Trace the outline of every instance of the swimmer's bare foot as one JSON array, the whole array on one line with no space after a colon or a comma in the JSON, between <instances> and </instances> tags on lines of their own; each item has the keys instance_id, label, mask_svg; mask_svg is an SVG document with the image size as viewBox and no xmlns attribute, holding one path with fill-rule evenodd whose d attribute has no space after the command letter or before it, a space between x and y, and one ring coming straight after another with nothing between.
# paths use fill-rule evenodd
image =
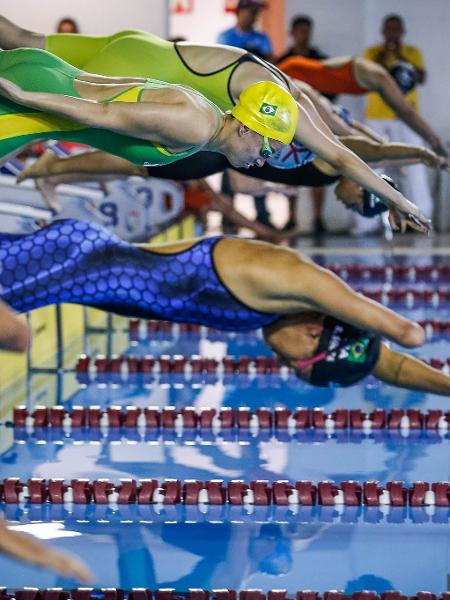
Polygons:
<instances>
[{"instance_id":1,"label":"swimmer's bare foot","mask_svg":"<svg viewBox=\"0 0 450 600\"><path fill-rule=\"evenodd\" d=\"M52 166L60 160L52 150L46 150L36 161L23 169L17 177L17 183L21 183L27 179L35 179L49 176L54 174L52 171Z\"/></svg>"}]
</instances>

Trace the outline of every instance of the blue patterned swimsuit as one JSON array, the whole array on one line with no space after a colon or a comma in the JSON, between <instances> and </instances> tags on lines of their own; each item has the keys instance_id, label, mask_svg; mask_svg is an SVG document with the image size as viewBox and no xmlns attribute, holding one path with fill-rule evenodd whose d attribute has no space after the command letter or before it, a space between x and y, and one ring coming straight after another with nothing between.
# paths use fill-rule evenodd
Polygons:
<instances>
[{"instance_id":1,"label":"blue patterned swimsuit","mask_svg":"<svg viewBox=\"0 0 450 600\"><path fill-rule=\"evenodd\" d=\"M0 297L19 312L27 311L46 305L63 302L82 304L134 317L200 324L224 330L241 331L256 329L275 321L280 315L255 311L239 301L222 282L215 267L213 255L214 247L223 237L205 238L184 251L171 254L163 254L143 250L119 239L100 226L74 220L60 220L30 235L0 235Z\"/></svg>"}]
</instances>

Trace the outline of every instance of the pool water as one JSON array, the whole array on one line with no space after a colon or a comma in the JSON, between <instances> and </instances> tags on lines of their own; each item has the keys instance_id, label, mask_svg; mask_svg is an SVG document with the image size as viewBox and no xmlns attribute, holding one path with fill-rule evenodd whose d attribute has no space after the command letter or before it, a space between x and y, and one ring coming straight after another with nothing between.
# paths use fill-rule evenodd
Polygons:
<instances>
[{"instance_id":1,"label":"pool water","mask_svg":"<svg viewBox=\"0 0 450 600\"><path fill-rule=\"evenodd\" d=\"M14 529L29 532L59 548L80 555L96 573L95 587L204 588L315 590L341 589L347 594L364 588L380 592L396 588L411 596L422 589L437 593L448 589L450 578L449 509L434 507L413 508L329 506L261 506L49 505L10 504L2 506ZM162 431L129 429L79 430L42 429L29 432L3 424L0 428L3 452L0 456L0 477L82 478L118 480L122 478L193 479L291 480L378 480L383 484L391 480L431 482L450 479L450 432L416 431L301 430L292 434L287 431ZM59 403L63 389L74 389L64 406L114 405L196 407L289 407L322 407L327 413L339 408L359 408L367 412L377 408L438 408L449 410L448 398L392 388L370 378L353 388L316 389L292 377L273 375L204 375L190 378L173 374L131 379L109 377L78 382L74 372L47 375L51 397L48 404ZM176 331L154 334L151 339L142 334L129 341L128 354L177 354L215 357L268 354L260 335L182 334ZM23 565L1 555L2 586L73 587L77 584L44 570ZM426 358L450 358L450 337L435 336L416 354ZM401 310L414 318L450 319L449 306Z\"/></svg>"}]
</instances>

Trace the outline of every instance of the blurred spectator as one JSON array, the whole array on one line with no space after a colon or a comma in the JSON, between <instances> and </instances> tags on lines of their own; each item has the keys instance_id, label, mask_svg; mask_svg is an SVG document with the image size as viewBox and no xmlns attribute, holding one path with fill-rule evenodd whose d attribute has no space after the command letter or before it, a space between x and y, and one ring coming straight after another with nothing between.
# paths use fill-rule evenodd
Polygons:
<instances>
[{"instance_id":1,"label":"blurred spectator","mask_svg":"<svg viewBox=\"0 0 450 600\"><path fill-rule=\"evenodd\" d=\"M271 40L267 34L255 30L255 25L260 15L260 12L266 8L266 3L261 0L239 0L236 9L236 25L218 35L217 43L241 48L253 53L262 58L268 60L272 60L273 50ZM254 198L255 207L257 214L257 220L265 226L271 227L270 216L266 206L266 196L262 195ZM236 233L237 231L234 223L229 223L224 217L223 222L224 233ZM227 173L223 175L222 192L233 197L227 181Z\"/></svg>"},{"instance_id":2,"label":"blurred spectator","mask_svg":"<svg viewBox=\"0 0 450 600\"><path fill-rule=\"evenodd\" d=\"M419 111L419 95L416 85L424 83L426 74L424 62L421 51L417 47L405 44L403 38L406 32L402 17L392 13L384 18L381 31L384 41L377 45L367 48L364 53L364 57L379 63L389 70L402 88L405 77L410 81L410 91L405 86L403 91L407 100L415 109ZM383 137L387 137L396 142L418 145L424 145L423 140L402 121L398 119L396 115L377 93L369 93L366 114L367 121L371 128ZM403 167L399 173L393 173L404 195L422 209L424 213L431 217L433 204L425 165L420 164ZM358 218L355 229L357 233L362 232L366 229ZM413 76L411 81L411 72Z\"/></svg>"},{"instance_id":3,"label":"blurred spectator","mask_svg":"<svg viewBox=\"0 0 450 600\"><path fill-rule=\"evenodd\" d=\"M313 20L308 15L298 15L292 19L290 33L294 44L289 49L278 58L276 62L280 62L288 57L298 55L314 59L324 59L329 57L316 47L311 45L314 26ZM313 234L320 235L326 231L323 222L323 210L325 198L325 191L323 187L311 188L311 192L313 203ZM297 196L289 196L289 219L285 226L287 230L297 226L296 210ZM326 96L332 100L336 96Z\"/></svg>"},{"instance_id":4,"label":"blurred spectator","mask_svg":"<svg viewBox=\"0 0 450 600\"><path fill-rule=\"evenodd\" d=\"M283 54L277 59L277 63L288 57L298 55L314 59L323 59L329 57L316 47L311 45L311 41L314 27L314 22L309 16L303 15L299 15L292 19L290 33L294 44Z\"/></svg>"},{"instance_id":5,"label":"blurred spectator","mask_svg":"<svg viewBox=\"0 0 450 600\"><path fill-rule=\"evenodd\" d=\"M56 27L56 33L79 33L80 31L77 22L73 19L69 17L66 17L61 19L58 23Z\"/></svg>"},{"instance_id":6,"label":"blurred spectator","mask_svg":"<svg viewBox=\"0 0 450 600\"><path fill-rule=\"evenodd\" d=\"M271 41L268 35L255 29L255 25L260 15L261 10L266 9L266 3L261 0L239 0L236 9L236 25L233 27L219 34L217 42L221 44L242 48L258 55L268 60L272 60L273 50Z\"/></svg>"}]
</instances>

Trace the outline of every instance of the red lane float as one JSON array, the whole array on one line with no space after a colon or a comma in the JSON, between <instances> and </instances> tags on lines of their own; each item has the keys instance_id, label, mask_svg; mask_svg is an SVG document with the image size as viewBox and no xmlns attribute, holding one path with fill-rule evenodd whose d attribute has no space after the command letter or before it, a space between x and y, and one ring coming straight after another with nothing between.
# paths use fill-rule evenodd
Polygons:
<instances>
[{"instance_id":1,"label":"red lane float","mask_svg":"<svg viewBox=\"0 0 450 600\"><path fill-rule=\"evenodd\" d=\"M236 335L235 334L217 330L198 325L186 324L179 324L163 321L146 321L132 318L129 322L129 329L130 337L134 339L146 339L151 336L163 334L167 337L174 337L180 334L185 335L195 335L199 336L203 330L205 337L219 335L225 338ZM405 291L391 292L388 293L383 290L377 289L370 291L366 291L368 295L373 294L380 302L383 298L386 302L393 301L400 301L408 303L421 301L430 302L450 301L449 292L444 289L418 291L411 289ZM418 322L426 328L429 335L438 334L446 334L450 333L450 320L427 319ZM233 370L233 362L232 357L228 357L225 369L229 369ZM258 336L257 330L243 333L242 336Z\"/></svg>"},{"instance_id":2,"label":"red lane float","mask_svg":"<svg viewBox=\"0 0 450 600\"><path fill-rule=\"evenodd\" d=\"M219 505L228 504L242 506L251 505L262 506L275 505L334 506L338 505L353 506L374 506L413 507L428 506L450 507L450 481L430 482L419 481L408 484L401 481L390 481L383 485L376 481L359 482L352 480L337 483L333 481L322 481L315 483L306 480L298 482L257 480L250 481L232 480L225 484L222 480L203 481L167 479L161 482L154 479L139 480L123 479L117 484L107 479L73 479L69 482L59 479L32 478L22 483L19 478L9 477L0 482L0 500L10 504L23 503L42 504L48 502L54 504L70 503L81 504L164 504L169 505L184 504L188 505L203 504Z\"/></svg>"},{"instance_id":3,"label":"red lane float","mask_svg":"<svg viewBox=\"0 0 450 600\"><path fill-rule=\"evenodd\" d=\"M189 358L179 355L162 355L158 358L149 355L140 357L124 355L119 357L115 355L108 359L104 356L90 357L84 354L79 356L75 369L76 373L88 380L98 378L103 378L110 374L124 380L137 375L162 377L169 374L189 378L196 375L213 375L217 376L244 375L250 377L265 375L276 375L287 378L295 372L285 365L281 365L276 357L270 356L261 356L251 359L246 356L237 357L226 356L220 362L213 359L203 358L195 355ZM424 361L432 366L450 374L450 359L433 358ZM39 417L45 421L45 413Z\"/></svg>"},{"instance_id":4,"label":"red lane float","mask_svg":"<svg viewBox=\"0 0 450 600\"><path fill-rule=\"evenodd\" d=\"M0 600L74 600L450 600L450 592L445 591L440 594L424 591L419 591L413 596L407 596L397 590L390 590L380 594L373 591L363 590L354 592L348 595L338 590L327 591L322 594L313 590L298 591L291 594L286 590L282 589L270 590L266 592L259 589L237 590L227 589L207 590L198 588L180 592L172 588L158 589L154 591L146 588L133 588L129 590L110 588L78 588L67 590L60 588L40 589L32 587L10 591L6 588L0 588Z\"/></svg>"},{"instance_id":5,"label":"red lane float","mask_svg":"<svg viewBox=\"0 0 450 600\"><path fill-rule=\"evenodd\" d=\"M372 430L434 430L447 431L450 427L450 411L445 412L440 409L430 409L423 411L416 409L376 409L367 414L360 409L337 409L329 414L321 408L310 409L299 407L292 411L286 408L274 408L260 407L253 411L248 407L222 407L218 409L207 407L200 408L188 407L178 410L172 406L161 407L109 406L105 411L98 406L83 407L75 406L69 412L63 406L50 407L36 406L31 413L23 406L16 406L13 411L13 426L31 430L41 427L49 427L69 429L76 428L118 428L159 429L179 431L184 428L201 430L210 429L217 431L236 428L240 430L258 431L259 429L279 431L286 430L293 434L298 430L313 429L323 429L329 432L346 429L362 430L368 433Z\"/></svg>"}]
</instances>

